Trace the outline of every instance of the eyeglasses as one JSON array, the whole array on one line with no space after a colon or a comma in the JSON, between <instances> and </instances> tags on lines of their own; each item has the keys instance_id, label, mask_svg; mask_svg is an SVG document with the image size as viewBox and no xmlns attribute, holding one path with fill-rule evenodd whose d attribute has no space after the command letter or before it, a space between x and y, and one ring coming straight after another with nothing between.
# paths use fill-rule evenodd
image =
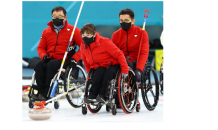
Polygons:
<instances>
[{"instance_id":1,"label":"eyeglasses","mask_svg":"<svg viewBox=\"0 0 218 130\"><path fill-rule=\"evenodd\" d=\"M123 19L125 20L121 19L119 21L120 23L125 22L127 23L131 20L127 19Z\"/></svg>"},{"instance_id":2,"label":"eyeglasses","mask_svg":"<svg viewBox=\"0 0 218 130\"><path fill-rule=\"evenodd\" d=\"M57 16L59 17L52 16L52 19L56 19L56 18L60 19L64 19L65 16Z\"/></svg>"},{"instance_id":3,"label":"eyeglasses","mask_svg":"<svg viewBox=\"0 0 218 130\"><path fill-rule=\"evenodd\" d=\"M89 37L89 38L93 36L92 34L82 34L82 37Z\"/></svg>"}]
</instances>

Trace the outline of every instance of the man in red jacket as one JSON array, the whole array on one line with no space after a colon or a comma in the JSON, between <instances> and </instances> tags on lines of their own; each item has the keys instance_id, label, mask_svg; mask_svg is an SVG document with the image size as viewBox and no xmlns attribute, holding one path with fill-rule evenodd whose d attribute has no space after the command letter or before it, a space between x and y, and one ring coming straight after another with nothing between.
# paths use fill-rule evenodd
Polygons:
<instances>
[{"instance_id":1,"label":"man in red jacket","mask_svg":"<svg viewBox=\"0 0 218 130\"><path fill-rule=\"evenodd\" d=\"M58 71L57 71L60 67L63 57L68 45L69 40L73 30L74 26L70 25L67 20L66 11L63 7L59 6L52 9L52 19L53 20L48 23L49 28L48 26L43 32L37 49L39 57L43 60L36 65L34 69L36 73L35 75L37 86L31 86L38 89L38 94L36 95L32 95L33 100L34 99L46 100L48 99L50 95L49 90L51 80ZM64 67L65 69L67 65L71 65L74 69L75 67L77 62L81 59L81 55L79 49L75 54L76 44L79 46L82 41L82 39L80 35L80 30L76 27L74 34L74 36L70 45L69 51Z\"/></svg>"},{"instance_id":2,"label":"man in red jacket","mask_svg":"<svg viewBox=\"0 0 218 130\"><path fill-rule=\"evenodd\" d=\"M141 28L134 25L135 21L134 16L134 12L130 9L124 9L120 11L119 16L121 28L115 32L113 34L111 39L115 45L122 50L125 56L125 57L129 57L131 58L128 62L128 64L131 68L135 70L135 75L136 73L135 80L138 82L142 81L141 80L141 74L146 63L149 53L149 41L147 32L142 30ZM140 46L141 43L141 50L139 50Z\"/></svg>"},{"instance_id":3,"label":"man in red jacket","mask_svg":"<svg viewBox=\"0 0 218 130\"><path fill-rule=\"evenodd\" d=\"M92 23L88 23L83 26L81 30L83 41L81 44L80 49L81 53L81 57L85 66L87 73L91 70L89 69L94 69L94 73L92 77L93 79L92 86L90 90L89 96L89 100L94 101L103 102L105 103L107 95L105 95L109 80L116 78L115 77L120 67L123 79L126 79L128 75L128 71L129 71L125 57L122 52L117 46L113 44L109 38L105 38L99 35L96 31L95 27ZM118 102L118 100L115 101Z\"/></svg>"}]
</instances>

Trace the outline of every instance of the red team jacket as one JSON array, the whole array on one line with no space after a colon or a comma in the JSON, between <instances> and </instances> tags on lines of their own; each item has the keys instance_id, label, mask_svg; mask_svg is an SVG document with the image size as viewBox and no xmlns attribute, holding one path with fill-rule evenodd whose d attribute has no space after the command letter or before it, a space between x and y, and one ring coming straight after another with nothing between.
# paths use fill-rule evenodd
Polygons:
<instances>
[{"instance_id":1,"label":"red team jacket","mask_svg":"<svg viewBox=\"0 0 218 130\"><path fill-rule=\"evenodd\" d=\"M117 46L113 44L109 38L106 38L101 36L96 32L95 42L91 43L90 46L90 47L83 42L81 44L80 48L81 56L87 72L88 73L90 69L91 68L95 69L99 67L100 66L105 68L111 65L120 64L121 68L121 73L125 73L128 74L128 66L125 58L123 53Z\"/></svg>"},{"instance_id":2,"label":"red team jacket","mask_svg":"<svg viewBox=\"0 0 218 130\"><path fill-rule=\"evenodd\" d=\"M70 37L72 33L74 26L68 24L68 21L65 22L65 26L61 29L58 35L57 34L54 30L52 21L51 20L48 24L49 27L45 28L43 32L38 46L37 49L39 57L43 60L43 56L46 55L50 56L48 57L53 57L53 59L58 60L63 59L65 51L66 51ZM81 36L80 35L80 30L76 27L72 41L71 45L72 45L74 40L79 47L80 45L83 40ZM71 57L73 58L77 61L79 61L81 59L81 55L79 50Z\"/></svg>"},{"instance_id":3,"label":"red team jacket","mask_svg":"<svg viewBox=\"0 0 218 130\"><path fill-rule=\"evenodd\" d=\"M147 60L149 53L149 40L147 32L142 30L142 29L136 26L132 25L130 29L126 31L121 28L115 32L113 34L111 39L114 44L120 49L122 50L125 56L126 57L130 57L132 58L128 61L132 62L135 60L138 60L138 62L136 66L136 69L141 69L139 70L143 71L143 69ZM138 57L138 56L140 41L143 34L143 37L141 43L141 49L139 57L139 59L137 59Z\"/></svg>"}]
</instances>

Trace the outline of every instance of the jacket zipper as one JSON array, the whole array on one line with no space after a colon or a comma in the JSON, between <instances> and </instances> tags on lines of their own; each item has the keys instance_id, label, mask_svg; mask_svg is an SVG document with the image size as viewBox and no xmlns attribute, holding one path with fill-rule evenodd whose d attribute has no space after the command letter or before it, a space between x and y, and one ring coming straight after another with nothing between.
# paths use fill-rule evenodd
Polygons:
<instances>
[{"instance_id":1,"label":"jacket zipper","mask_svg":"<svg viewBox=\"0 0 218 130\"><path fill-rule=\"evenodd\" d=\"M100 64L99 63L94 61L92 53L91 47L89 46L90 49L93 62L97 63L99 66L100 68Z\"/></svg>"},{"instance_id":2,"label":"jacket zipper","mask_svg":"<svg viewBox=\"0 0 218 130\"><path fill-rule=\"evenodd\" d=\"M57 47L58 39L59 32L58 30L57 37L56 44L54 48L54 52L55 54L56 45ZM53 56L53 55L52 54L52 56Z\"/></svg>"},{"instance_id":3,"label":"jacket zipper","mask_svg":"<svg viewBox=\"0 0 218 130\"><path fill-rule=\"evenodd\" d=\"M126 30L127 34L127 39L126 43L128 55L129 57L128 45L128 32Z\"/></svg>"}]
</instances>

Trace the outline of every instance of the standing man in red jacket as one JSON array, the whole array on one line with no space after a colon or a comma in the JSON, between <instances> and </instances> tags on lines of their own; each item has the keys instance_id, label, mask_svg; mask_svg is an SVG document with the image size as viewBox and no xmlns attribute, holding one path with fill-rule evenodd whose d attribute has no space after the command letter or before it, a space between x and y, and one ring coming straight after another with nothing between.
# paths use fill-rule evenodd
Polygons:
<instances>
[{"instance_id":1,"label":"standing man in red jacket","mask_svg":"<svg viewBox=\"0 0 218 130\"><path fill-rule=\"evenodd\" d=\"M69 40L73 30L74 26L70 25L67 20L66 11L63 7L59 6L52 9L52 19L53 20L48 23L49 28L48 26L43 32L37 49L39 57L43 60L36 65L34 69L36 73L35 75L37 86L31 86L38 89L38 93L39 94L35 95L30 96L34 99L47 100L49 97L49 89L51 80L58 71L60 67L63 57L68 45ZM75 54L76 44L79 46L82 41L82 37L80 35L80 30L76 27L74 34L74 36L70 45L69 53L68 53L66 61L64 65L65 69L67 65L71 65L74 69L76 65L76 64L81 58L80 50L78 50Z\"/></svg>"},{"instance_id":2,"label":"standing man in red jacket","mask_svg":"<svg viewBox=\"0 0 218 130\"><path fill-rule=\"evenodd\" d=\"M120 11L119 16L121 28L115 32L113 33L112 38L111 37L113 43L121 50L122 50L125 56L125 57L129 57L132 58L128 61L128 65L135 71L136 77L135 75L135 80L136 82L140 82L141 80L141 74L146 63L149 53L149 40L147 32L142 30L141 28L134 25L135 21L134 16L134 12L130 9L124 9ZM141 43L141 49L139 52L140 45L140 41Z\"/></svg>"}]
</instances>

